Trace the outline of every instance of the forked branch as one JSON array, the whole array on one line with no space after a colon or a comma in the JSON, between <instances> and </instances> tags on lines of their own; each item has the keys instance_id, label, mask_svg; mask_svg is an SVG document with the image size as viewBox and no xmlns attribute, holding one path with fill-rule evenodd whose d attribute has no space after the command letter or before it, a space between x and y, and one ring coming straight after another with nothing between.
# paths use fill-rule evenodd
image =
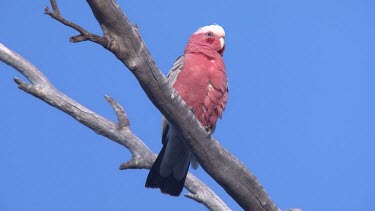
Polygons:
<instances>
[{"instance_id":1,"label":"forked branch","mask_svg":"<svg viewBox=\"0 0 375 211\"><path fill-rule=\"evenodd\" d=\"M51 1L51 7L52 5L53 12L50 11L49 7L46 7L44 13L63 24L74 29L80 33L79 35L73 36L69 40L74 43L89 40L97 43L105 47L109 45L109 40L104 37L103 37L90 33L83 28L76 24L67 20L60 15L60 12L56 1Z\"/></svg>"}]
</instances>

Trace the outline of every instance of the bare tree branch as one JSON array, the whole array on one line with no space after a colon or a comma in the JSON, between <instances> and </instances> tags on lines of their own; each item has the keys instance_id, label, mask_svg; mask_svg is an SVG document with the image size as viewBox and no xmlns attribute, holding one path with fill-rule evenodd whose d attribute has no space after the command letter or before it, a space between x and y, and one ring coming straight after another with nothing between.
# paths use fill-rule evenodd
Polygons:
<instances>
[{"instance_id":1,"label":"bare tree branch","mask_svg":"<svg viewBox=\"0 0 375 211\"><path fill-rule=\"evenodd\" d=\"M56 89L42 73L33 65L25 59L4 46L0 42L0 60L11 66L27 78L31 84L25 82L17 78L14 79L20 89L36 97L69 115L79 122L85 125L100 135L104 136L127 148L131 152L132 156L131 160L126 163L121 165L121 169L149 169L156 158L156 155L150 151L148 147L136 136L131 132L129 121L123 108L114 100L107 95L106 98L109 103L114 109L118 118L117 124L95 113L67 96ZM202 182L191 174L189 174L185 186L191 193L188 197L200 203L212 210L230 210L224 202L208 187Z\"/></svg>"},{"instance_id":2,"label":"bare tree branch","mask_svg":"<svg viewBox=\"0 0 375 211\"><path fill-rule=\"evenodd\" d=\"M142 39L136 26L132 25L127 17L114 0L87 0L88 3L104 34L103 37L89 33L81 27L62 18L55 1L51 0L53 8L53 14L46 8L46 13L58 21L78 31L80 35L71 38L71 42L76 42L88 40L98 43L111 52L132 72L149 98L153 103L184 137L188 145L206 172L225 189L228 194L245 210L279 210L269 197L253 174L235 157L224 148L202 128L196 118L159 70ZM32 86L17 79L20 88L63 111L100 134L105 136L125 146L131 151L133 156L131 160L120 167L124 169L137 168L139 163L140 168L149 168L155 157L144 144L125 127L119 129L118 125L96 114L75 102L52 87L46 87L40 84L35 84L25 75L31 81ZM186 196L199 202L203 201L202 195L197 191L190 190L195 185L187 185L192 178L190 173L185 185L192 193ZM146 149L152 159L141 160L145 158L136 153L138 147ZM102 121L108 125L97 125ZM137 141L124 141L132 138Z\"/></svg>"},{"instance_id":3,"label":"bare tree branch","mask_svg":"<svg viewBox=\"0 0 375 211\"><path fill-rule=\"evenodd\" d=\"M130 124L129 119L128 119L124 109L121 105L117 103L114 99L109 96L105 96L106 99L109 104L111 104L115 111L118 118L118 128L121 129L125 127L126 127L130 128Z\"/></svg>"},{"instance_id":4,"label":"bare tree branch","mask_svg":"<svg viewBox=\"0 0 375 211\"><path fill-rule=\"evenodd\" d=\"M97 43L103 46L104 47L108 46L108 40L104 37L103 37L93 34L90 33L81 27L76 24L65 19L60 15L60 12L56 1L51 1L52 9L53 7L53 11L52 13L48 7L45 8L45 14L49 15L49 16L63 24L72 28L76 30L81 34L79 35L70 37L70 41L74 43L89 40Z\"/></svg>"},{"instance_id":5,"label":"bare tree branch","mask_svg":"<svg viewBox=\"0 0 375 211\"><path fill-rule=\"evenodd\" d=\"M235 157L224 148L203 129L193 114L188 108L157 67L140 35L137 27L133 26L127 17L114 0L87 0L88 3L94 15L101 27L105 37L110 41L110 45L104 47L113 53L134 75L149 98L153 103L176 129L182 134L190 148L197 158L200 164L213 179L220 184L233 199L245 210L280 210L272 201L254 175Z\"/></svg>"}]
</instances>

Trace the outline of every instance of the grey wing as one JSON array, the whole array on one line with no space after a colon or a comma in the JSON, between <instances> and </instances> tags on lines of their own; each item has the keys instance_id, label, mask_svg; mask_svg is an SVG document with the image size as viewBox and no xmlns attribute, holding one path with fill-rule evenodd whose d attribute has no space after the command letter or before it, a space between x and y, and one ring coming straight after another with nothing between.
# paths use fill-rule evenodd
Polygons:
<instances>
[{"instance_id":1,"label":"grey wing","mask_svg":"<svg viewBox=\"0 0 375 211\"><path fill-rule=\"evenodd\" d=\"M183 55L179 57L178 57L176 61L174 63L172 67L167 75L167 77L169 81L172 85L174 84L176 80L178 75L182 69L184 64L184 57Z\"/></svg>"},{"instance_id":2,"label":"grey wing","mask_svg":"<svg viewBox=\"0 0 375 211\"><path fill-rule=\"evenodd\" d=\"M178 57L176 61L174 63L172 67L167 75L167 77L171 85L173 85L174 84L176 80L178 75L182 69L184 64L184 57L183 55L179 57ZM169 129L169 126L165 117L163 115L162 117L162 144L164 144L166 140Z\"/></svg>"}]
</instances>

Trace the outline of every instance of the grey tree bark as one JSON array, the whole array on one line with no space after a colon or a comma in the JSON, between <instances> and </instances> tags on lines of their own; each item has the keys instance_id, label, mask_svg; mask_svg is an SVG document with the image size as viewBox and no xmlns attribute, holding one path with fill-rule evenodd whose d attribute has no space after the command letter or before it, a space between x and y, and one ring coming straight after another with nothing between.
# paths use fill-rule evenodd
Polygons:
<instances>
[{"instance_id":1,"label":"grey tree bark","mask_svg":"<svg viewBox=\"0 0 375 211\"><path fill-rule=\"evenodd\" d=\"M80 34L70 38L70 42L92 41L102 46L113 54L132 72L151 101L159 110L175 127L183 136L204 170L245 210L270 210L275 211L279 209L272 201L256 178L240 161L224 148L202 128L193 114L157 67L141 37L137 26L133 25L114 0L86 0L90 7L103 32L103 36L92 34L81 27L63 18L60 14L56 1L51 0L53 12L46 8L45 13L60 22L78 31ZM118 124L114 123L86 108L68 97L56 89L40 71L23 58L0 44L0 60L15 68L29 80L31 85L16 78L15 81L22 90L35 96L66 113L96 132L128 148L132 154L132 159L121 165L120 169L150 168L156 156L147 147L142 141L131 132L130 125L123 108L111 98L106 96L107 101L113 106L118 117ZM226 204L211 190L203 183L189 173L185 186L191 192L185 196L204 204L208 208L212 210L229 210Z\"/></svg>"}]
</instances>

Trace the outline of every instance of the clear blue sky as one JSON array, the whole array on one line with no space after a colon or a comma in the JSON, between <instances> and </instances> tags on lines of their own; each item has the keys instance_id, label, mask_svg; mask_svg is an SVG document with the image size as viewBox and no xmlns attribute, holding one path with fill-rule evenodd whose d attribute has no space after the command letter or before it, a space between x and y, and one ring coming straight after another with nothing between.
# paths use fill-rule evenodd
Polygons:
<instances>
[{"instance_id":1,"label":"clear blue sky","mask_svg":"<svg viewBox=\"0 0 375 211\"><path fill-rule=\"evenodd\" d=\"M229 102L214 136L256 175L280 209L299 207L307 211L331 210L336 211L375 211L375 20L375 2L368 0L347 1L331 0L303 1L239 1L231 3L227 1L146 1L126 0L118 2L133 23L137 23L144 39L161 70L166 74L178 55L182 53L188 38L198 27L214 23L222 25L226 31L226 51L224 56L230 84ZM156 191L143 188L148 171L144 170L118 171L118 165L130 158L130 153L124 148L94 133L65 114L18 89L13 81L13 77L23 77L11 68L0 62L0 168L0 210L34 211L55 210L206 210L203 206L183 197L173 198ZM112 96L124 106L130 119L132 130L156 153L160 148L160 114L148 100L133 76L115 57L98 45L88 42L73 44L67 40L77 33L42 14L48 1L25 1L15 0L0 3L0 42L26 57L45 73L56 87L92 110L112 120L116 118L111 108L104 100L104 94ZM85 1L60 1L60 11L66 18L79 24L90 31L101 34L100 29ZM193 172L214 189L232 209L240 209L230 197L201 169Z\"/></svg>"}]
</instances>

